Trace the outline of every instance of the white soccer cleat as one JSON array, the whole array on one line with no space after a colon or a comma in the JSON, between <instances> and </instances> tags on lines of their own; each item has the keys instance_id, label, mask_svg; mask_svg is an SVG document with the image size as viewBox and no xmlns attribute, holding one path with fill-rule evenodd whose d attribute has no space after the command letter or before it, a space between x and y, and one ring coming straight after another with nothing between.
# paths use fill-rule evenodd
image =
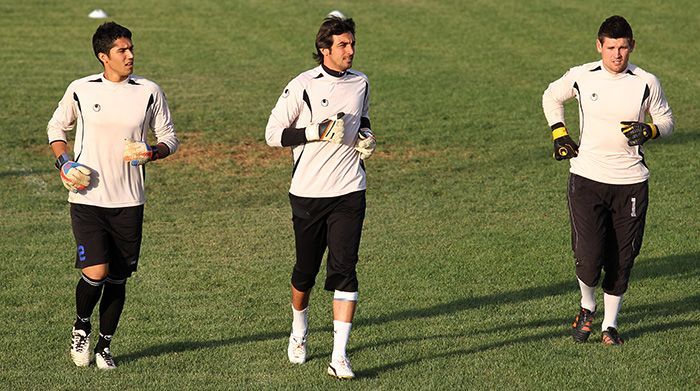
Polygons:
<instances>
[{"instance_id":1,"label":"white soccer cleat","mask_svg":"<svg viewBox=\"0 0 700 391\"><path fill-rule=\"evenodd\" d=\"M74 327L72 330L70 356L75 365L79 367L84 367L89 366L90 360L90 352L89 348L90 340L90 334L88 334L83 330L76 330Z\"/></svg>"},{"instance_id":2,"label":"white soccer cleat","mask_svg":"<svg viewBox=\"0 0 700 391\"><path fill-rule=\"evenodd\" d=\"M290 335L288 349L288 357L290 362L294 364L301 364L305 363L306 359L306 336L299 338Z\"/></svg>"},{"instance_id":3,"label":"white soccer cleat","mask_svg":"<svg viewBox=\"0 0 700 391\"><path fill-rule=\"evenodd\" d=\"M342 357L339 359L333 359L329 365L327 371L328 375L344 380L352 379L356 376L352 370L350 362L346 357Z\"/></svg>"},{"instance_id":4,"label":"white soccer cleat","mask_svg":"<svg viewBox=\"0 0 700 391\"><path fill-rule=\"evenodd\" d=\"M95 353L95 360L96 366L100 369L104 369L108 370L112 369L116 369L116 364L109 348L105 348L100 352Z\"/></svg>"}]
</instances>

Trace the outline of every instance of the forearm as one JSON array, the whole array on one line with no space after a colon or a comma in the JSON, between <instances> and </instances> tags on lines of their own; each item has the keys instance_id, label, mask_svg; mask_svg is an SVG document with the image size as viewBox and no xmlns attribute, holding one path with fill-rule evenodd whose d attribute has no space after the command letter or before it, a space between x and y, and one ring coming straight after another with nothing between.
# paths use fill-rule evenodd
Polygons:
<instances>
[{"instance_id":1,"label":"forearm","mask_svg":"<svg viewBox=\"0 0 700 391\"><path fill-rule=\"evenodd\" d=\"M153 146L153 150L155 153L155 159L152 160L161 159L162 159L170 155L171 152L169 147L164 143L160 141L157 145Z\"/></svg>"},{"instance_id":2,"label":"forearm","mask_svg":"<svg viewBox=\"0 0 700 391\"><path fill-rule=\"evenodd\" d=\"M67 153L67 146L66 142L59 140L51 143L50 146L56 158L65 153Z\"/></svg>"},{"instance_id":3,"label":"forearm","mask_svg":"<svg viewBox=\"0 0 700 391\"><path fill-rule=\"evenodd\" d=\"M286 128L282 131L281 140L281 147L290 147L306 143L307 142L306 133L305 135L306 129L304 128Z\"/></svg>"}]
</instances>

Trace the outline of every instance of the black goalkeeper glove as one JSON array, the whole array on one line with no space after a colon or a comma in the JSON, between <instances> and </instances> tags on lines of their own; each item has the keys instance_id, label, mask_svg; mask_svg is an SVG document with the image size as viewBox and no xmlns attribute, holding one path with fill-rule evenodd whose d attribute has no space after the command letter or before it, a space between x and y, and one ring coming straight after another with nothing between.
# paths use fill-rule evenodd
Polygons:
<instances>
[{"instance_id":1,"label":"black goalkeeper glove","mask_svg":"<svg viewBox=\"0 0 700 391\"><path fill-rule=\"evenodd\" d=\"M553 155L555 159L559 161L573 158L577 156L578 154L579 147L569 135L567 129L563 124L558 124L561 125L554 128L552 132L554 151Z\"/></svg>"},{"instance_id":2,"label":"black goalkeeper glove","mask_svg":"<svg viewBox=\"0 0 700 391\"><path fill-rule=\"evenodd\" d=\"M652 123L650 124L634 121L621 121L621 130L628 139L628 146L634 146L641 145L650 139L658 138L659 134L657 126Z\"/></svg>"}]
</instances>

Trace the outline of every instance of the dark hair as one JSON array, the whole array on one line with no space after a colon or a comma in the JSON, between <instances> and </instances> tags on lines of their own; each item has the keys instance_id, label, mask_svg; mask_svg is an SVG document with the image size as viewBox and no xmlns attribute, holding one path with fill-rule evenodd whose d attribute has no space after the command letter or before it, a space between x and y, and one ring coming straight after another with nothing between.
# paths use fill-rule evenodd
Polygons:
<instances>
[{"instance_id":1,"label":"dark hair","mask_svg":"<svg viewBox=\"0 0 700 391\"><path fill-rule=\"evenodd\" d=\"M614 15L606 19L601 25L598 32L598 40L602 43L605 38L611 38L615 39L622 38L626 38L631 41L633 38L632 28L624 17L618 15Z\"/></svg>"},{"instance_id":2,"label":"dark hair","mask_svg":"<svg viewBox=\"0 0 700 391\"><path fill-rule=\"evenodd\" d=\"M355 24L352 18L348 18L346 19L333 16L325 18L317 34L315 43L316 49L316 53L312 54L314 58L319 64L323 64L323 56L320 49L325 48L331 48L333 43L333 35L340 35L348 32L355 35Z\"/></svg>"},{"instance_id":3,"label":"dark hair","mask_svg":"<svg viewBox=\"0 0 700 391\"><path fill-rule=\"evenodd\" d=\"M132 35L131 31L129 29L114 22L106 22L98 27L93 36L92 41L94 53L100 63L102 63L98 56L99 53L104 53L108 55L110 50L114 45L115 41L120 38L126 38L131 39Z\"/></svg>"}]
</instances>

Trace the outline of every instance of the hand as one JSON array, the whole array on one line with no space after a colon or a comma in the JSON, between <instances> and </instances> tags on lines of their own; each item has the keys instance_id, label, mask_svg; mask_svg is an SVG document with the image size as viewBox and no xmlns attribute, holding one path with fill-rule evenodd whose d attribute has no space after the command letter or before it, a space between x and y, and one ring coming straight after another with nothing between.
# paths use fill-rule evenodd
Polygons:
<instances>
[{"instance_id":1,"label":"hand","mask_svg":"<svg viewBox=\"0 0 700 391\"><path fill-rule=\"evenodd\" d=\"M64 186L70 191L76 193L85 189L89 186L90 180L91 170L79 163L72 161L67 161L60 167L60 176Z\"/></svg>"},{"instance_id":2,"label":"hand","mask_svg":"<svg viewBox=\"0 0 700 391\"><path fill-rule=\"evenodd\" d=\"M342 118L345 114L341 112L325 120L318 124L314 124L310 125L305 128L305 133L307 141L328 141L339 144L341 143L344 135L344 122Z\"/></svg>"},{"instance_id":3,"label":"hand","mask_svg":"<svg viewBox=\"0 0 700 391\"><path fill-rule=\"evenodd\" d=\"M136 141L130 138L125 139L126 143L123 155L124 162L129 162L133 166L137 166L142 165L150 161L155 160L155 154L152 147L145 143L140 141Z\"/></svg>"},{"instance_id":4,"label":"hand","mask_svg":"<svg viewBox=\"0 0 700 391\"><path fill-rule=\"evenodd\" d=\"M358 138L357 142L355 146L355 150L359 152L361 160L366 160L372 155L376 148L376 139L373 134L371 130L367 128L361 128L358 133Z\"/></svg>"},{"instance_id":5,"label":"hand","mask_svg":"<svg viewBox=\"0 0 700 391\"><path fill-rule=\"evenodd\" d=\"M574 158L574 157L578 156L579 147L568 134L568 130L563 126L553 129L552 134L554 150L553 156L557 161Z\"/></svg>"},{"instance_id":6,"label":"hand","mask_svg":"<svg viewBox=\"0 0 700 391\"><path fill-rule=\"evenodd\" d=\"M628 139L628 146L634 146L641 145L650 139L657 138L659 134L657 126L653 124L649 124L635 121L621 121L621 130Z\"/></svg>"}]
</instances>

